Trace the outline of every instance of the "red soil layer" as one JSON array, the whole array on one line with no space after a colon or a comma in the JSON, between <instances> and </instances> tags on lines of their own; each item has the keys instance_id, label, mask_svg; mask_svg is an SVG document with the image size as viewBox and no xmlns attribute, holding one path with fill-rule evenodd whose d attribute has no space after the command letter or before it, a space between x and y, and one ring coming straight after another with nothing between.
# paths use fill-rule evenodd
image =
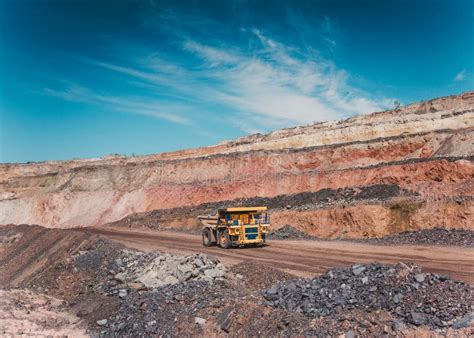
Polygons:
<instances>
[{"instance_id":1,"label":"red soil layer","mask_svg":"<svg viewBox=\"0 0 474 338\"><path fill-rule=\"evenodd\" d=\"M323 237L345 236L354 237L391 233L402 230L439 226L473 228L471 202L451 203L455 198L471 198L474 192L473 165L474 95L468 94L439 99L393 111L362 116L345 121L283 130L267 135L257 135L211 147L131 159L111 159L0 166L0 223L28 223L56 227L94 226L119 220L133 213L172 208L258 196L267 197L350 187L360 187L377 184L394 184L417 195L424 205L410 213L409 221L395 215L389 204L383 206L364 201L355 206L338 206L305 212L273 210L276 227L286 222ZM169 223L178 226L179 221Z\"/></svg>"}]
</instances>

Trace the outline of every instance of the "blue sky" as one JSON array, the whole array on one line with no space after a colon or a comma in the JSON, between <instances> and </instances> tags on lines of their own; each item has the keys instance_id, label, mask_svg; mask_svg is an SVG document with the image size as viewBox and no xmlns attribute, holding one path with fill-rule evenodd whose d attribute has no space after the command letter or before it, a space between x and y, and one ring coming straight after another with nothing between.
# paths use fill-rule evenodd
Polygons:
<instances>
[{"instance_id":1,"label":"blue sky","mask_svg":"<svg viewBox=\"0 0 474 338\"><path fill-rule=\"evenodd\" d=\"M18 162L97 157L115 153L140 155L208 145L248 134L320 121L338 119L393 107L395 99L403 104L474 89L474 1L420 1L151 1L0 0L0 89L1 135L0 162Z\"/></svg>"}]
</instances>

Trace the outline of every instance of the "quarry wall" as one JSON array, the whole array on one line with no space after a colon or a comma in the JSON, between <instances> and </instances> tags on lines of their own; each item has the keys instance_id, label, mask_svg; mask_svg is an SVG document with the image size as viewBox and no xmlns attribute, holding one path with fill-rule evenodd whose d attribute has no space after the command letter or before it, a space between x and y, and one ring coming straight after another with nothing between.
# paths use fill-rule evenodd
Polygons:
<instances>
[{"instance_id":1,"label":"quarry wall","mask_svg":"<svg viewBox=\"0 0 474 338\"><path fill-rule=\"evenodd\" d=\"M271 220L276 228L288 223L312 234L324 237L368 237L428 227L473 228L474 156L474 91L414 104L388 111L358 116L346 120L280 130L264 135L257 134L209 147L132 158L114 157L84 160L0 165L0 224L39 224L47 227L64 228L96 226L129 219L142 220L143 224L153 221L157 227L193 227L196 213L209 211L223 204L274 203ZM306 200L297 196L304 192L316 194L322 191L336 192L327 200ZM353 189L355 198L348 199L337 192ZM399 190L396 194L391 193L394 187ZM366 196L357 192L370 191ZM284 201L286 206L274 201Z\"/></svg>"}]
</instances>

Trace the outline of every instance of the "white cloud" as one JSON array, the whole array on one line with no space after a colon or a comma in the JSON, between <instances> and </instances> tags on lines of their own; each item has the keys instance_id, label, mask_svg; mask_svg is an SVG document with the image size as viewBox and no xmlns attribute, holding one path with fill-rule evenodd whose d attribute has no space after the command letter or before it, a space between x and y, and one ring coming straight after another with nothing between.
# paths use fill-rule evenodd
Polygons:
<instances>
[{"instance_id":1,"label":"white cloud","mask_svg":"<svg viewBox=\"0 0 474 338\"><path fill-rule=\"evenodd\" d=\"M333 23L332 19L325 15L321 23L321 28L322 26L323 31L329 32L329 33L333 31Z\"/></svg>"},{"instance_id":2,"label":"white cloud","mask_svg":"<svg viewBox=\"0 0 474 338\"><path fill-rule=\"evenodd\" d=\"M190 124L191 120L176 113L184 108L178 105L164 104L156 100L150 99L146 100L143 98L127 98L115 96L97 94L90 89L74 84L69 84L66 88L58 90L57 89L45 88L42 92L43 95L57 97L67 101L79 102L83 103L96 105L109 110L129 113L154 117L180 124Z\"/></svg>"},{"instance_id":3,"label":"white cloud","mask_svg":"<svg viewBox=\"0 0 474 338\"><path fill-rule=\"evenodd\" d=\"M330 51L334 52L335 48L336 50L337 45L336 41L328 37L324 37L324 40L328 47Z\"/></svg>"},{"instance_id":4,"label":"white cloud","mask_svg":"<svg viewBox=\"0 0 474 338\"><path fill-rule=\"evenodd\" d=\"M130 61L127 66L105 62L85 60L90 64L108 71L124 75L136 86L151 93L148 97L124 97L94 93L91 89L73 85L61 91L46 88L43 94L61 97L66 100L105 105L109 109L151 116L179 123L190 123L189 114L196 114L197 119L213 118L220 121L226 120L244 132L261 131L320 121L343 118L356 114L370 113L388 108L393 100L368 94L350 84L350 74L339 68L330 60L322 58L317 51L307 50L303 51L267 36L258 29L241 31L249 38L248 49L219 44L210 46L190 39L182 39L182 54L180 58L165 57L156 53ZM330 31L330 21L326 20L325 24ZM213 112L205 114L206 107ZM189 54L195 57L190 59Z\"/></svg>"},{"instance_id":5,"label":"white cloud","mask_svg":"<svg viewBox=\"0 0 474 338\"><path fill-rule=\"evenodd\" d=\"M258 30L251 31L261 43L261 47L257 48L246 54L242 51L233 52L225 48L219 49L215 47L202 45L197 42L192 43L193 48L189 48L189 41L185 43L185 48L199 56L210 66L200 71L207 78L219 81L217 101L244 113L252 113L256 116L265 116L280 121L280 126L287 126L293 124L340 118L355 114L367 113L382 110L387 107L385 98L375 99L348 84L348 75L344 70L340 70L331 62L315 55L304 55L298 50L267 37Z\"/></svg>"},{"instance_id":6,"label":"white cloud","mask_svg":"<svg viewBox=\"0 0 474 338\"><path fill-rule=\"evenodd\" d=\"M465 79L466 71L467 70L463 69L454 77L454 81L455 81L459 82L464 80Z\"/></svg>"},{"instance_id":7,"label":"white cloud","mask_svg":"<svg viewBox=\"0 0 474 338\"><path fill-rule=\"evenodd\" d=\"M202 56L206 61L210 62L210 66L215 66L220 64L233 63L241 61L238 55L232 54L223 49L220 49L204 45L194 41L189 40L184 43L184 48L189 51L194 52Z\"/></svg>"}]
</instances>

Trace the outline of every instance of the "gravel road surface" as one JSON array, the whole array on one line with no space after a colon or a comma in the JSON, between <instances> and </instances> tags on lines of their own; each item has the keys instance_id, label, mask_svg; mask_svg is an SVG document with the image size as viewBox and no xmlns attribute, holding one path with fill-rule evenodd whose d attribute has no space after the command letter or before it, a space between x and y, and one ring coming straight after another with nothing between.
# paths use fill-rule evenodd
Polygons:
<instances>
[{"instance_id":1,"label":"gravel road surface","mask_svg":"<svg viewBox=\"0 0 474 338\"><path fill-rule=\"evenodd\" d=\"M250 260L269 263L275 267L302 276L311 276L322 273L331 268L339 266L345 266L353 264L377 262L391 264L402 262L411 262L423 267L426 271L446 274L474 285L474 248L427 246L395 246L383 247L375 245L336 241L332 242L324 241L291 241L269 240L267 246L258 248L245 248L223 249L216 247L203 247L200 236L182 233L160 231L92 228L82 230L102 235L133 248L144 250L159 250L172 253L187 254L200 252L217 256L221 261L231 265Z\"/></svg>"}]
</instances>

